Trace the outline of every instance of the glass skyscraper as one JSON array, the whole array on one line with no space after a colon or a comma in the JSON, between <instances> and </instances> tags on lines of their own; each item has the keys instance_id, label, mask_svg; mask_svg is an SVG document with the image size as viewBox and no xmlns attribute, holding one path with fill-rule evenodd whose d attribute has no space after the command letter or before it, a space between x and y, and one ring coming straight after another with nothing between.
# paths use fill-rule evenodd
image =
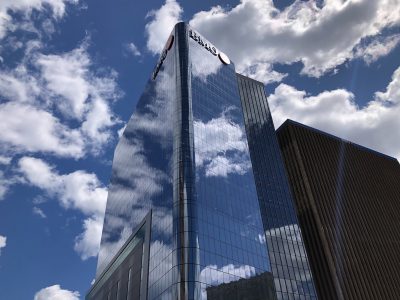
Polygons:
<instances>
[{"instance_id":1,"label":"glass skyscraper","mask_svg":"<svg viewBox=\"0 0 400 300\"><path fill-rule=\"evenodd\" d=\"M284 168L262 84L237 74L233 63L212 44L185 23L178 23L172 32L133 115L129 121L115 151L97 270L96 280L87 296L87 300L138 299L316 299L312 277L297 221Z\"/></svg>"}]
</instances>

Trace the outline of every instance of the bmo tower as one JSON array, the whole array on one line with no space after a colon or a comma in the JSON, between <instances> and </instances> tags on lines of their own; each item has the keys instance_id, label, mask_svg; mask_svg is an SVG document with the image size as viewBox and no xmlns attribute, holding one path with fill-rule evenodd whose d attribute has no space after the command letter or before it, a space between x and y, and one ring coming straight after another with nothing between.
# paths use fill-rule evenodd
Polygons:
<instances>
[{"instance_id":1,"label":"bmo tower","mask_svg":"<svg viewBox=\"0 0 400 300\"><path fill-rule=\"evenodd\" d=\"M173 30L132 116L115 150L112 172L95 282L87 295L87 300L140 299L255 299L316 299L313 282L273 124L266 100L263 84L238 74L228 57L184 23L178 23Z\"/></svg>"}]
</instances>

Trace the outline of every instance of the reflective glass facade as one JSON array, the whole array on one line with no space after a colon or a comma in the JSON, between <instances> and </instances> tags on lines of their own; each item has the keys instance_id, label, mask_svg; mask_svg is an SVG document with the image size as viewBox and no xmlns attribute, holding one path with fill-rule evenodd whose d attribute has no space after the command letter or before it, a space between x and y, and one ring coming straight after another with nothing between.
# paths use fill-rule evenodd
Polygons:
<instances>
[{"instance_id":1,"label":"reflective glass facade","mask_svg":"<svg viewBox=\"0 0 400 300\"><path fill-rule=\"evenodd\" d=\"M206 289L208 285L217 285L255 276L271 270L264 237L264 231L261 217L248 147L235 69L233 64L225 65L210 51L204 46L207 42L204 38L193 32L189 32L189 55L191 64L189 68L192 104L194 146L195 158L195 179L196 195L195 208L197 212L196 220L198 236L199 261L198 262L199 272L197 280L200 284L200 289L204 299L206 295ZM267 280L264 284L269 285Z\"/></svg>"},{"instance_id":2,"label":"reflective glass facade","mask_svg":"<svg viewBox=\"0 0 400 300\"><path fill-rule=\"evenodd\" d=\"M280 223L274 223L265 230L267 215L260 208L259 193L256 183L246 135L245 123L240 92L234 64L220 58L219 50L184 23L177 23L132 117L128 123L115 151L112 173L98 264L97 277L101 274L131 234L151 209L152 216L147 290L141 290L140 295L152 299L215 299L222 296L234 286L250 286L257 282L266 286L254 297L254 289L244 290L240 299L276 299L275 288L279 288L279 299L286 296L290 299L312 299L310 292L284 294L279 277L275 285L271 272L277 272L277 257L285 257L285 263L279 264L289 268L290 254L295 261L297 252L276 251L276 255L268 254L268 235L278 237L282 228L297 237L295 218L291 216ZM285 232L285 243L298 247L300 243L291 243ZM284 216L292 210L284 209ZM288 206L289 197L283 200ZM279 245L283 239L276 239ZM294 285L297 279L293 277Z\"/></svg>"},{"instance_id":3,"label":"reflective glass facade","mask_svg":"<svg viewBox=\"0 0 400 300\"><path fill-rule=\"evenodd\" d=\"M97 276L99 276L110 261L148 212L152 209L152 219L148 283L148 294L149 298L155 299L164 293L171 293L172 286L177 280L177 267L176 242L173 225L174 215L174 192L176 161L173 155L178 124L176 116L178 111L177 72L176 67L177 53L175 41L165 57L155 80L150 79L143 94L139 100L134 113L128 123L116 148L113 161L111 181L108 197L100 250L98 259Z\"/></svg>"},{"instance_id":4,"label":"reflective glass facade","mask_svg":"<svg viewBox=\"0 0 400 300\"><path fill-rule=\"evenodd\" d=\"M278 299L316 299L316 295L313 280L298 221L290 188L276 135L263 84L247 77L238 74L239 88L243 105L247 134L253 166L261 212L263 220L271 265Z\"/></svg>"},{"instance_id":5,"label":"reflective glass facade","mask_svg":"<svg viewBox=\"0 0 400 300\"><path fill-rule=\"evenodd\" d=\"M86 296L86 300L115 300L138 299L146 299L147 294L140 292L147 289L147 281L148 277L150 240L151 226L151 211L150 211L114 257L102 273L96 276L96 281L91 287Z\"/></svg>"}]
</instances>

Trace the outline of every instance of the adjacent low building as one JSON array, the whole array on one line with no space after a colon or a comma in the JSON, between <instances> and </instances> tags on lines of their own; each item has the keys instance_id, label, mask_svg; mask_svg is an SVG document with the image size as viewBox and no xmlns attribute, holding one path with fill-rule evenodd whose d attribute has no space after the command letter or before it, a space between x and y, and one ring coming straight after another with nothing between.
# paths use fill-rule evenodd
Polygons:
<instances>
[{"instance_id":1,"label":"adjacent low building","mask_svg":"<svg viewBox=\"0 0 400 300\"><path fill-rule=\"evenodd\" d=\"M295 200L300 223L319 299L374 300L381 299L400 300L400 165L396 159L326 133L290 120L288 120L276 130Z\"/></svg>"}]
</instances>

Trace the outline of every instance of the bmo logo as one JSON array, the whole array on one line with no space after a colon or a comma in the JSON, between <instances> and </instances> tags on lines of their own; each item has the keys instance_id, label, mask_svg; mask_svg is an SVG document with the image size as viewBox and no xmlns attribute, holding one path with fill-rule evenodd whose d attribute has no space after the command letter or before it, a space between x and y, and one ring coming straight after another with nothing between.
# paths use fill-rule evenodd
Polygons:
<instances>
[{"instance_id":1,"label":"bmo logo","mask_svg":"<svg viewBox=\"0 0 400 300\"><path fill-rule=\"evenodd\" d=\"M213 55L216 56L218 56L222 63L223 63L226 65L230 64L230 60L228 57L228 56L221 52L218 52L216 48L211 44L207 42L197 33L191 29L189 31L189 36L200 45L203 47Z\"/></svg>"},{"instance_id":2,"label":"bmo logo","mask_svg":"<svg viewBox=\"0 0 400 300\"><path fill-rule=\"evenodd\" d=\"M222 63L224 63L226 65L230 64L230 60L227 55L222 52L219 52L218 56Z\"/></svg>"}]
</instances>

